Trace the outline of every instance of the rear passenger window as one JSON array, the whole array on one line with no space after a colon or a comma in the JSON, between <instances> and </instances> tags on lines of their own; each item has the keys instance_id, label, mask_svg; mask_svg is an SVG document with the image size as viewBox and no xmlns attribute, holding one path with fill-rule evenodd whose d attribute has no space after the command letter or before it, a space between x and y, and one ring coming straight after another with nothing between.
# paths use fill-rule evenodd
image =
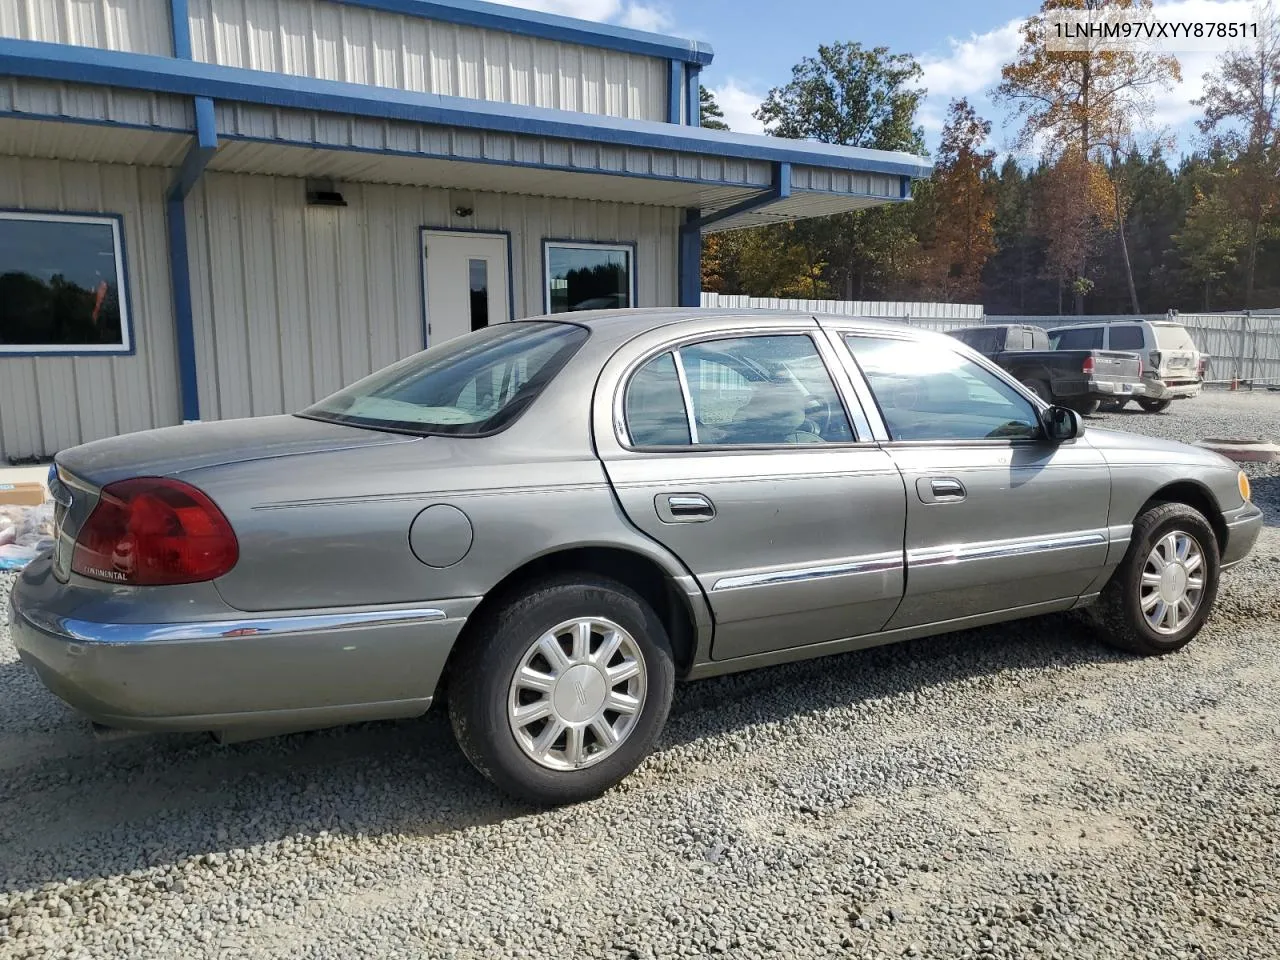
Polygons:
<instances>
[{"instance_id":1,"label":"rear passenger window","mask_svg":"<svg viewBox=\"0 0 1280 960\"><path fill-rule=\"evenodd\" d=\"M1144 340L1142 328L1135 326L1112 326L1110 330L1110 350L1141 350L1144 346Z\"/></svg>"},{"instance_id":2,"label":"rear passenger window","mask_svg":"<svg viewBox=\"0 0 1280 960\"><path fill-rule=\"evenodd\" d=\"M1067 328L1053 332L1050 336L1052 349L1064 350L1093 349L1101 349L1103 345L1103 327L1081 327L1079 328Z\"/></svg>"},{"instance_id":3,"label":"rear passenger window","mask_svg":"<svg viewBox=\"0 0 1280 960\"><path fill-rule=\"evenodd\" d=\"M691 443L689 421L673 355L666 353L650 361L632 377L625 396L624 413L628 432L632 443L639 446L668 445L687 445Z\"/></svg>"},{"instance_id":4,"label":"rear passenger window","mask_svg":"<svg viewBox=\"0 0 1280 960\"><path fill-rule=\"evenodd\" d=\"M626 389L623 414L633 446L708 445L780 445L853 441L855 437L841 400L813 340L808 335L780 335L713 340L681 348L652 359L633 376Z\"/></svg>"}]
</instances>

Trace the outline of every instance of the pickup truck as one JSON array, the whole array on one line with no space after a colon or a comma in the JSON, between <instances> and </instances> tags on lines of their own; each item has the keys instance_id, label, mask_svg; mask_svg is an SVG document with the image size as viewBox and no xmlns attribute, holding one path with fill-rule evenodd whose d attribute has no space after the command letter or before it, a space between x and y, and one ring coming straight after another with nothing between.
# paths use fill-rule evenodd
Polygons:
<instances>
[{"instance_id":1,"label":"pickup truck","mask_svg":"<svg viewBox=\"0 0 1280 960\"><path fill-rule=\"evenodd\" d=\"M1094 414L1103 402L1119 401L1143 395L1142 362L1138 354L1103 350L1052 350L1046 330L1033 325L1007 324L955 329L947 332L1004 368L1043 400L1071 408L1084 415Z\"/></svg>"}]
</instances>

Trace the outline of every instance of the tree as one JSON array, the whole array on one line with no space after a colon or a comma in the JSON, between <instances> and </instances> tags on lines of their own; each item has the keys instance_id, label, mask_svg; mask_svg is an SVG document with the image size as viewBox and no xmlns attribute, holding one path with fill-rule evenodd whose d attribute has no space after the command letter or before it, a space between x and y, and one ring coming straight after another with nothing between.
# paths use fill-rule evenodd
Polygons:
<instances>
[{"instance_id":1,"label":"tree","mask_svg":"<svg viewBox=\"0 0 1280 960\"><path fill-rule=\"evenodd\" d=\"M1240 250L1249 243L1248 231L1238 220L1221 194L1207 194L1197 187L1193 201L1182 230L1173 238L1190 278L1204 287L1204 311L1209 313L1212 287L1230 272L1238 263Z\"/></svg>"},{"instance_id":2,"label":"tree","mask_svg":"<svg viewBox=\"0 0 1280 960\"><path fill-rule=\"evenodd\" d=\"M724 115L722 110L711 91L704 86L700 86L699 91L700 117L700 124L703 128L726 131L731 130L724 120Z\"/></svg>"},{"instance_id":3,"label":"tree","mask_svg":"<svg viewBox=\"0 0 1280 960\"><path fill-rule=\"evenodd\" d=\"M773 89L755 113L769 135L795 139L813 139L821 142L924 154L924 130L915 124L915 116L926 91L914 85L924 72L911 55L890 53L886 47L867 49L857 42L820 45L817 58L807 57L793 68L791 82Z\"/></svg>"},{"instance_id":4,"label":"tree","mask_svg":"<svg viewBox=\"0 0 1280 960\"><path fill-rule=\"evenodd\" d=\"M1260 34L1252 44L1228 51L1218 58L1216 70L1206 77L1205 94L1194 103L1203 107L1204 114L1197 127L1209 137L1213 148L1228 157L1233 175L1223 184L1224 196L1247 225L1247 243L1244 267L1244 306L1253 307L1259 247L1275 230L1273 219L1280 205L1280 15L1269 5L1259 19Z\"/></svg>"},{"instance_id":5,"label":"tree","mask_svg":"<svg viewBox=\"0 0 1280 960\"><path fill-rule=\"evenodd\" d=\"M931 293L947 300L970 300L978 295L983 267L995 250L994 235L995 200L991 184L995 153L983 148L991 129L991 123L979 117L966 99L950 102L947 121L942 130L940 147L932 181L927 188L917 190L917 232L924 242L926 285Z\"/></svg>"},{"instance_id":6,"label":"tree","mask_svg":"<svg viewBox=\"0 0 1280 960\"><path fill-rule=\"evenodd\" d=\"M1002 68L1002 80L995 92L996 101L1011 105L1023 123L1016 142L1024 149L1036 148L1051 159L1072 150L1082 159L1068 161L1067 169L1081 174L1080 163L1090 164L1098 151L1113 161L1113 169L1125 137L1148 112L1152 87L1168 87L1182 78L1176 58L1152 53L1098 49L1053 53L1046 47L1047 22L1057 11L1090 9L1097 12L1151 10L1153 0L1043 0L1040 13L1027 21L1016 61ZM1101 221L1113 223L1123 257L1128 260L1121 188L1113 184L1111 197L1091 212ZM1071 286L1076 290L1076 312L1083 312L1083 293L1092 288L1083 258L1075 266ZM1058 246L1072 246L1082 258L1091 247L1091 238L1084 235L1062 239ZM1097 225L1091 218L1070 217L1070 227L1087 235Z\"/></svg>"},{"instance_id":7,"label":"tree","mask_svg":"<svg viewBox=\"0 0 1280 960\"><path fill-rule=\"evenodd\" d=\"M855 42L819 46L817 57L806 57L793 68L790 83L773 89L755 114L770 135L851 146L925 154L923 129L916 124L916 113L925 91L915 85L923 72L911 55L891 54L885 46L868 49ZM909 204L894 204L797 224L797 235L808 249L823 251L827 283L849 300L872 294L891 295L907 286L916 269L918 250Z\"/></svg>"}]
</instances>

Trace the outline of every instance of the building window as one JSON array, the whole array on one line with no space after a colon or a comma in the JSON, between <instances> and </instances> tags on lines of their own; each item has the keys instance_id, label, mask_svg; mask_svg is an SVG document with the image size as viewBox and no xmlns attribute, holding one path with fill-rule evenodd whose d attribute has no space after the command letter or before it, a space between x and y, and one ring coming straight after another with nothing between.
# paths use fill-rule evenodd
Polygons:
<instances>
[{"instance_id":1,"label":"building window","mask_svg":"<svg viewBox=\"0 0 1280 960\"><path fill-rule=\"evenodd\" d=\"M128 354L132 349L126 290L121 224L118 217L0 212L0 354Z\"/></svg>"},{"instance_id":2,"label":"building window","mask_svg":"<svg viewBox=\"0 0 1280 960\"><path fill-rule=\"evenodd\" d=\"M585 243L549 242L545 244L546 291L546 311L551 314L587 310L626 308L634 306L634 252L632 246Z\"/></svg>"}]
</instances>

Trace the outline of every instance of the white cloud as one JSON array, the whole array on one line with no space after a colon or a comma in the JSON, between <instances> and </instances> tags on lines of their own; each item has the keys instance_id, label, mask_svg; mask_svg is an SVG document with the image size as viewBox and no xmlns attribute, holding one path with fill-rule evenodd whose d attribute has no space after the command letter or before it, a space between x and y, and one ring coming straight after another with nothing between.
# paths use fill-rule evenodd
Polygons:
<instances>
[{"instance_id":1,"label":"white cloud","mask_svg":"<svg viewBox=\"0 0 1280 960\"><path fill-rule=\"evenodd\" d=\"M672 19L665 9L638 3L633 3L627 6L619 22L624 26L640 30L655 32L660 32L670 29L672 23Z\"/></svg>"},{"instance_id":2,"label":"white cloud","mask_svg":"<svg viewBox=\"0 0 1280 960\"><path fill-rule=\"evenodd\" d=\"M615 23L635 29L651 31L664 31L672 26L672 18L664 7L632 0L496 0L508 5L599 22Z\"/></svg>"},{"instance_id":3,"label":"white cloud","mask_svg":"<svg viewBox=\"0 0 1280 960\"><path fill-rule=\"evenodd\" d=\"M763 134L763 124L752 115L764 99L764 95L750 91L742 86L732 78L728 78L722 85L709 88L724 114L724 120L733 132Z\"/></svg>"},{"instance_id":4,"label":"white cloud","mask_svg":"<svg viewBox=\"0 0 1280 960\"><path fill-rule=\"evenodd\" d=\"M1021 40L1021 20L1013 20L991 30L962 39L950 38L947 54L920 56L928 96L920 111L920 121L933 142L943 123L948 102L955 97L968 97L981 115L997 120L992 138L994 147L1009 146L1014 128L1001 129L998 119L1003 113L992 105L986 94L999 83L1001 66L1013 60ZM1178 137L1180 150L1189 151L1195 147L1193 123L1201 111L1191 102L1203 93L1206 74L1215 68L1216 54L1203 51L1175 53L1180 63L1183 80L1169 89L1149 89L1153 108L1145 119L1148 133L1174 132ZM1156 7L1162 19L1173 21L1227 21L1250 22L1256 19L1255 0L1158 0Z\"/></svg>"}]
</instances>

